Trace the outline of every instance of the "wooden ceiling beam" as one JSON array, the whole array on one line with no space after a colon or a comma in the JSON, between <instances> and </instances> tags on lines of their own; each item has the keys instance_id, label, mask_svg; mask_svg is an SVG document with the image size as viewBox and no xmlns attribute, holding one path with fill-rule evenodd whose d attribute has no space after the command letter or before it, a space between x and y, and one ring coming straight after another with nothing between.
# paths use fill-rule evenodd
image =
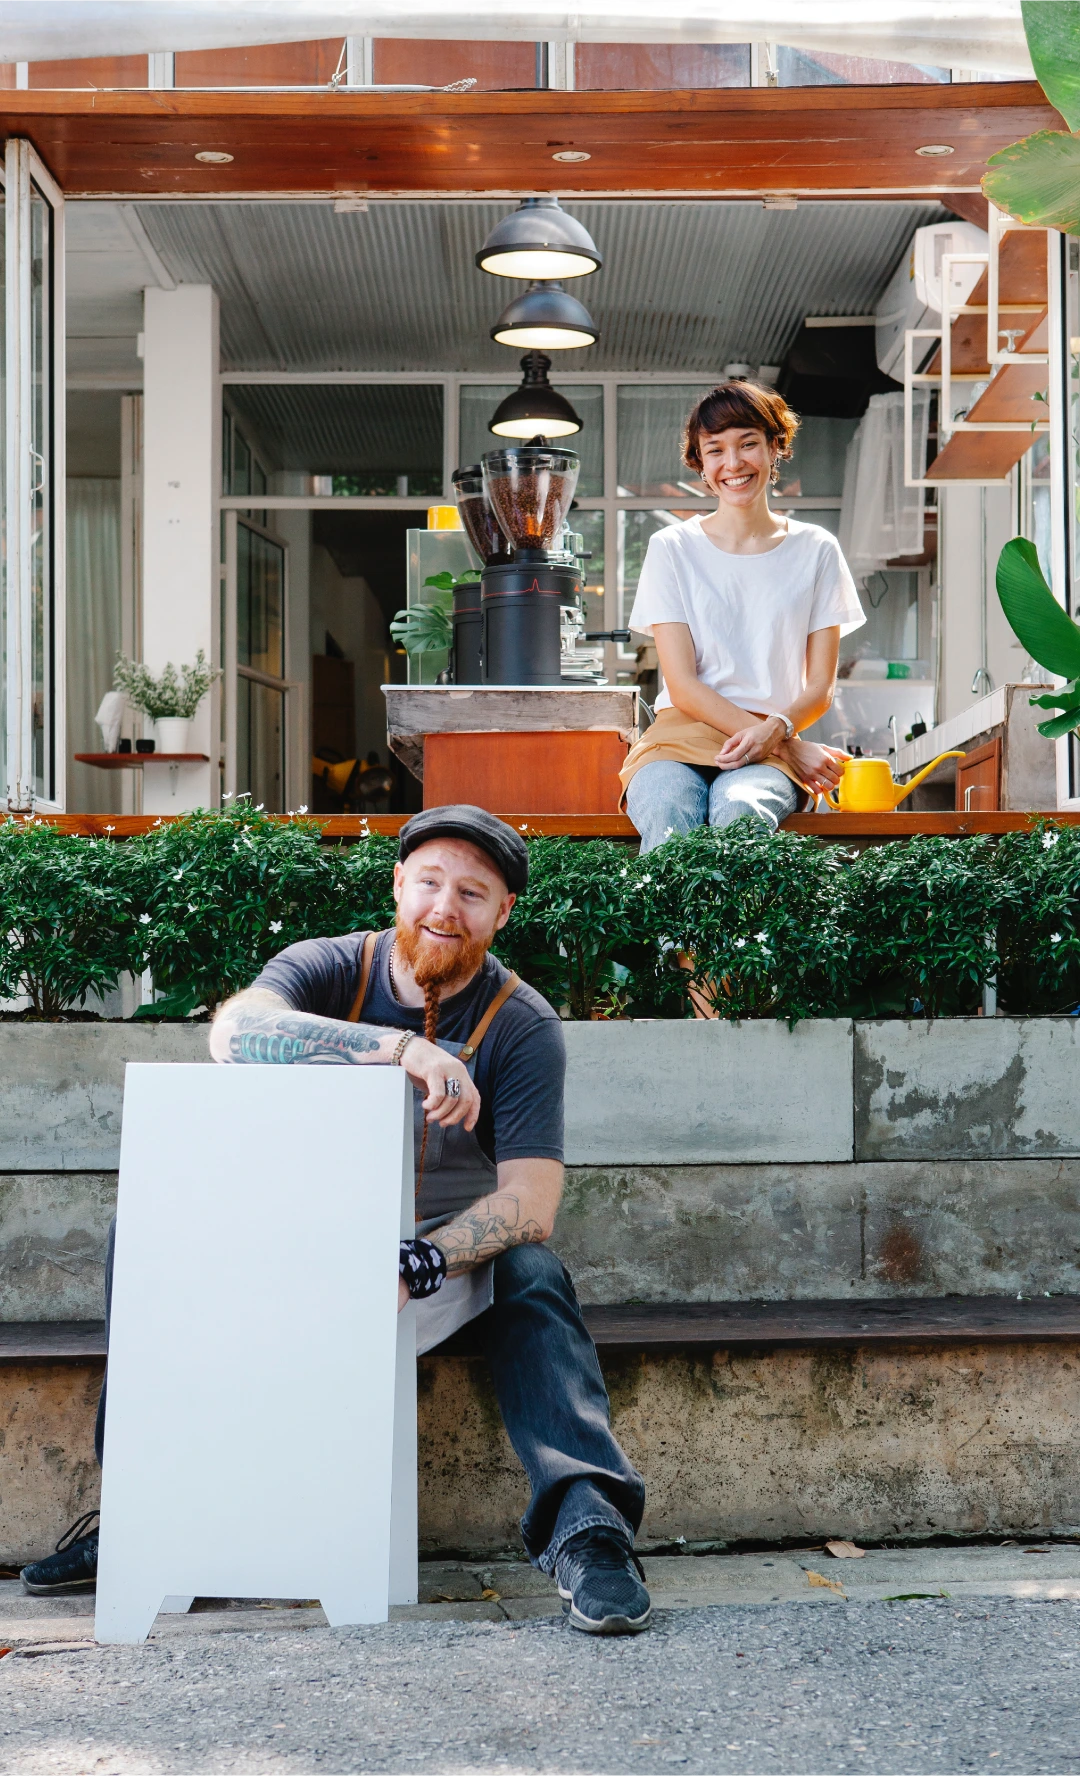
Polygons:
<instances>
[{"instance_id":1,"label":"wooden ceiling beam","mask_svg":"<svg viewBox=\"0 0 1080 1776\"><path fill-rule=\"evenodd\" d=\"M62 189L70 197L174 197L316 196L356 190L388 195L517 192L684 194L690 197L782 193L938 196L977 190L988 156L1026 134L1062 124L1033 81L935 86L740 88L666 92L365 93L354 91L6 91L0 94L0 134L27 136ZM232 154L229 163L208 166L194 157L205 150ZM552 159L563 148L586 152L589 160L570 165ZM920 157L918 147L946 143L954 153L938 158Z\"/></svg>"}]
</instances>

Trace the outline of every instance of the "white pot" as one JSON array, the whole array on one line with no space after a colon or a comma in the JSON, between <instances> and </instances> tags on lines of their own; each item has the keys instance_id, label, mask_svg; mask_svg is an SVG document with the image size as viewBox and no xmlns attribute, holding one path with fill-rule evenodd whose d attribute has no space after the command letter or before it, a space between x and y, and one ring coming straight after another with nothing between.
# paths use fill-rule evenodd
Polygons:
<instances>
[{"instance_id":1,"label":"white pot","mask_svg":"<svg viewBox=\"0 0 1080 1776\"><path fill-rule=\"evenodd\" d=\"M190 724L189 718L159 718L155 724L156 752L168 754L183 753L189 750L188 740Z\"/></svg>"}]
</instances>

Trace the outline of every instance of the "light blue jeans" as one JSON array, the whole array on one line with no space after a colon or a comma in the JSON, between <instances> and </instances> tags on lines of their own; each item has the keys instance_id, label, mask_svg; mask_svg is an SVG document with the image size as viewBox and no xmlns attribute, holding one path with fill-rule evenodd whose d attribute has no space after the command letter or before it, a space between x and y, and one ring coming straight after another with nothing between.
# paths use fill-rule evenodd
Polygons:
<instances>
[{"instance_id":1,"label":"light blue jeans","mask_svg":"<svg viewBox=\"0 0 1080 1776\"><path fill-rule=\"evenodd\" d=\"M643 856L674 834L682 834L701 826L723 827L750 813L775 830L781 821L796 810L803 798L797 786L778 768L758 763L727 772L673 761L656 761L642 767L631 780L627 790L627 812L642 838L640 850Z\"/></svg>"}]
</instances>

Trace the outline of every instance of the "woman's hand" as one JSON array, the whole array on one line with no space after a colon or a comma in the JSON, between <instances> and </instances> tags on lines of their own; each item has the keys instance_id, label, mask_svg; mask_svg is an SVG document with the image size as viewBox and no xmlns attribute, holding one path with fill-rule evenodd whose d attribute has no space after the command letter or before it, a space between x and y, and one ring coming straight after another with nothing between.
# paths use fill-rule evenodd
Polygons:
<instances>
[{"instance_id":1,"label":"woman's hand","mask_svg":"<svg viewBox=\"0 0 1080 1776\"><path fill-rule=\"evenodd\" d=\"M476 1126L480 1108L480 1095L464 1064L424 1038L416 1037L405 1048L402 1063L415 1084L423 1086L427 1092L423 1105L428 1122L447 1126L461 1122L470 1131Z\"/></svg>"},{"instance_id":2,"label":"woman's hand","mask_svg":"<svg viewBox=\"0 0 1080 1776\"><path fill-rule=\"evenodd\" d=\"M843 767L848 755L837 749L804 740L794 736L775 749L777 757L782 758L805 785L817 794L837 789L843 773Z\"/></svg>"},{"instance_id":3,"label":"woman's hand","mask_svg":"<svg viewBox=\"0 0 1080 1776\"><path fill-rule=\"evenodd\" d=\"M735 770L751 764L760 763L776 750L786 733L786 724L779 716L771 715L750 723L733 732L715 758L715 764L722 770Z\"/></svg>"}]
</instances>

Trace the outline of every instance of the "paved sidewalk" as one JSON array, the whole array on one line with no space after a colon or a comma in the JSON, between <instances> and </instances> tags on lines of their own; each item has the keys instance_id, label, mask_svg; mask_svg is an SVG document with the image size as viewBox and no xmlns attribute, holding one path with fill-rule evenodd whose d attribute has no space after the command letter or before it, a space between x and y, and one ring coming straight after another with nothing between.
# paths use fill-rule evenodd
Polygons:
<instances>
[{"instance_id":1,"label":"paved sidewalk","mask_svg":"<svg viewBox=\"0 0 1080 1776\"><path fill-rule=\"evenodd\" d=\"M360 1771L637 1773L679 1769L708 1776L865 1771L877 1776L978 1771L1043 1776L1080 1766L1080 1546L1027 1543L1020 1546L882 1551L842 1562L821 1551L647 1560L658 1616L652 1633L629 1640L593 1641L566 1628L544 1578L518 1562L448 1563L423 1568L423 1603L381 1628L331 1630L316 1606L233 1606L202 1599L190 1615L161 1617L144 1647L97 1647L92 1640L92 1597L36 1601L0 1583L0 1644L14 1648L0 1663L0 1769L24 1776L257 1776ZM843 1586L844 1596L810 1580L811 1572Z\"/></svg>"}]
</instances>

